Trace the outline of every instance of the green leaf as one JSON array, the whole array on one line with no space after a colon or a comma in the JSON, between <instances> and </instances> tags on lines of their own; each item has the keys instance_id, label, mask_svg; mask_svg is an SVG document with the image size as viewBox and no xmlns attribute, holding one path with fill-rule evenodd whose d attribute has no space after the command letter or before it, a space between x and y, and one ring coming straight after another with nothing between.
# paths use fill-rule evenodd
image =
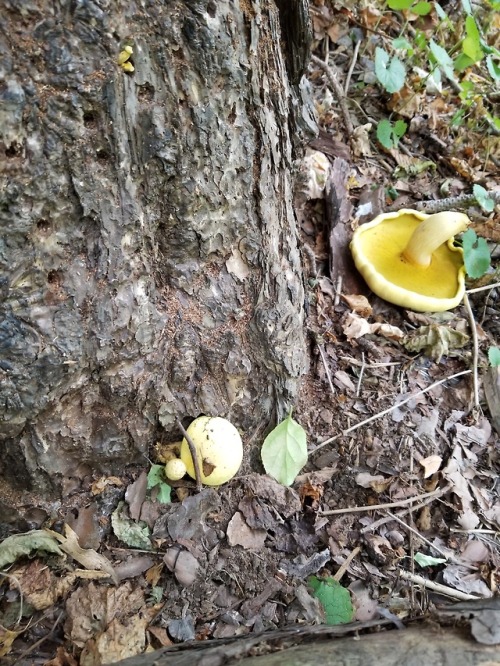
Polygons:
<instances>
[{"instance_id":1,"label":"green leaf","mask_svg":"<svg viewBox=\"0 0 500 666\"><path fill-rule=\"evenodd\" d=\"M470 67L474 65L474 61L469 56L462 52L457 57L454 62L454 68L456 72L462 72Z\"/></svg>"},{"instance_id":2,"label":"green leaf","mask_svg":"<svg viewBox=\"0 0 500 666\"><path fill-rule=\"evenodd\" d=\"M383 49L377 46L375 54L375 71L377 78L386 91L390 93L398 92L404 85L406 74L405 68L402 62L395 56L391 59L388 53Z\"/></svg>"},{"instance_id":3,"label":"green leaf","mask_svg":"<svg viewBox=\"0 0 500 666\"><path fill-rule=\"evenodd\" d=\"M36 553L38 551L42 551L59 555L63 555L55 539L43 530L33 530L31 532L9 536L0 543L0 570L17 560L18 558Z\"/></svg>"},{"instance_id":4,"label":"green leaf","mask_svg":"<svg viewBox=\"0 0 500 666\"><path fill-rule=\"evenodd\" d=\"M396 50L408 51L411 55L413 52L413 46L405 37L401 36L396 38L392 42L392 47Z\"/></svg>"},{"instance_id":5,"label":"green leaf","mask_svg":"<svg viewBox=\"0 0 500 666\"><path fill-rule=\"evenodd\" d=\"M165 466L163 465L153 464L150 469L147 478L147 488L150 489L160 484L165 483Z\"/></svg>"},{"instance_id":6,"label":"green leaf","mask_svg":"<svg viewBox=\"0 0 500 666\"><path fill-rule=\"evenodd\" d=\"M265 439L261 451L261 457L266 472L280 483L286 486L291 485L299 472L306 463L308 458L306 432L292 417L290 412L288 417L277 426Z\"/></svg>"},{"instance_id":7,"label":"green leaf","mask_svg":"<svg viewBox=\"0 0 500 666\"><path fill-rule=\"evenodd\" d=\"M500 367L500 348L496 347L490 347L488 351L488 356L490 364L493 367Z\"/></svg>"},{"instance_id":8,"label":"green leaf","mask_svg":"<svg viewBox=\"0 0 500 666\"><path fill-rule=\"evenodd\" d=\"M156 499L161 503L167 504L171 502L171 486L166 482L165 471L165 466L163 465L153 464L147 476L147 488L150 489L157 487L157 492Z\"/></svg>"},{"instance_id":9,"label":"green leaf","mask_svg":"<svg viewBox=\"0 0 500 666\"><path fill-rule=\"evenodd\" d=\"M488 71L490 75L494 81L500 81L500 66L494 61L492 56L488 55L486 59L486 63Z\"/></svg>"},{"instance_id":10,"label":"green leaf","mask_svg":"<svg viewBox=\"0 0 500 666\"><path fill-rule=\"evenodd\" d=\"M308 583L312 589L314 595L319 601L324 609L326 624L331 626L343 624L351 622L354 616L354 611L349 590L341 586L333 577L321 578L312 576L308 579Z\"/></svg>"},{"instance_id":11,"label":"green leaf","mask_svg":"<svg viewBox=\"0 0 500 666\"><path fill-rule=\"evenodd\" d=\"M167 483L159 483L158 486L158 493L156 497L157 501L164 504L168 504L171 503L171 493L172 487Z\"/></svg>"},{"instance_id":12,"label":"green leaf","mask_svg":"<svg viewBox=\"0 0 500 666\"><path fill-rule=\"evenodd\" d=\"M429 45L432 53L437 63L441 68L450 80L454 80L453 61L444 48L439 45L431 39Z\"/></svg>"},{"instance_id":13,"label":"green leaf","mask_svg":"<svg viewBox=\"0 0 500 666\"><path fill-rule=\"evenodd\" d=\"M484 211L488 212L492 212L495 206L495 202L493 198L489 197L486 189L478 184L473 185L473 193L477 201Z\"/></svg>"},{"instance_id":14,"label":"green leaf","mask_svg":"<svg viewBox=\"0 0 500 666\"><path fill-rule=\"evenodd\" d=\"M120 502L111 516L111 522L114 534L117 538L125 543L129 546L142 549L151 549L152 545L149 537L150 533L148 526L144 523L133 521L122 513L124 506L124 502Z\"/></svg>"},{"instance_id":15,"label":"green leaf","mask_svg":"<svg viewBox=\"0 0 500 666\"><path fill-rule=\"evenodd\" d=\"M376 131L376 135L378 140L384 148L389 150L393 148L392 127L391 123L388 119L384 119L378 122Z\"/></svg>"},{"instance_id":16,"label":"green leaf","mask_svg":"<svg viewBox=\"0 0 500 666\"><path fill-rule=\"evenodd\" d=\"M417 30L415 32L414 39L416 44L419 49L425 49L427 46L427 39L426 35L423 31Z\"/></svg>"},{"instance_id":17,"label":"green leaf","mask_svg":"<svg viewBox=\"0 0 500 666\"><path fill-rule=\"evenodd\" d=\"M426 555L422 553L417 552L414 557L415 562L422 567L430 567L446 563L448 559L444 558L438 558Z\"/></svg>"},{"instance_id":18,"label":"green leaf","mask_svg":"<svg viewBox=\"0 0 500 666\"><path fill-rule=\"evenodd\" d=\"M490 265L490 253L486 242L484 238L479 238L473 229L468 229L462 236L462 241L464 256L464 261L467 273L471 278L476 279L484 275Z\"/></svg>"},{"instance_id":19,"label":"green leaf","mask_svg":"<svg viewBox=\"0 0 500 666\"><path fill-rule=\"evenodd\" d=\"M444 21L448 19L448 17L446 13L439 3L435 2L434 5L436 13L438 17L441 21Z\"/></svg>"},{"instance_id":20,"label":"green leaf","mask_svg":"<svg viewBox=\"0 0 500 666\"><path fill-rule=\"evenodd\" d=\"M407 123L401 119L392 124L388 119L384 119L378 122L376 133L377 138L381 145L388 149L396 147L401 137L405 134L407 127Z\"/></svg>"},{"instance_id":21,"label":"green leaf","mask_svg":"<svg viewBox=\"0 0 500 666\"><path fill-rule=\"evenodd\" d=\"M411 7L411 12L417 15L422 16L428 15L432 9L432 3L425 1L420 1L422 2L417 2L417 4Z\"/></svg>"},{"instance_id":22,"label":"green leaf","mask_svg":"<svg viewBox=\"0 0 500 666\"><path fill-rule=\"evenodd\" d=\"M410 8L413 2L413 0L388 0L387 5L390 9L397 11L406 10Z\"/></svg>"},{"instance_id":23,"label":"green leaf","mask_svg":"<svg viewBox=\"0 0 500 666\"><path fill-rule=\"evenodd\" d=\"M466 36L462 43L462 52L469 57L474 63L480 61L484 56L480 41L480 34L476 23L473 16L467 16L465 25L466 31Z\"/></svg>"},{"instance_id":24,"label":"green leaf","mask_svg":"<svg viewBox=\"0 0 500 666\"><path fill-rule=\"evenodd\" d=\"M472 13L472 8L470 0L462 0L461 3L464 10L466 14L471 15Z\"/></svg>"},{"instance_id":25,"label":"green leaf","mask_svg":"<svg viewBox=\"0 0 500 666\"><path fill-rule=\"evenodd\" d=\"M393 131L395 138L396 138L398 142L400 138L404 135L406 131L408 126L406 122L400 119L395 122L393 127Z\"/></svg>"},{"instance_id":26,"label":"green leaf","mask_svg":"<svg viewBox=\"0 0 500 666\"><path fill-rule=\"evenodd\" d=\"M151 603L156 604L160 603L163 597L164 592L164 588L161 586L152 586L150 590L149 600Z\"/></svg>"}]
</instances>

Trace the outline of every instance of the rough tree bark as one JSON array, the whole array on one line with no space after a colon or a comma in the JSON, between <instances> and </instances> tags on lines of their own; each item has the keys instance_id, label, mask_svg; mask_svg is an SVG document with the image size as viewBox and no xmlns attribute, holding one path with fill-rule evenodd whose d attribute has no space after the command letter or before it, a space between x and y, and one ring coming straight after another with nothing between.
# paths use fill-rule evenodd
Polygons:
<instances>
[{"instance_id":1,"label":"rough tree bark","mask_svg":"<svg viewBox=\"0 0 500 666\"><path fill-rule=\"evenodd\" d=\"M315 131L302 76L307 61L310 38L305 0L131 0L1 0L0 6L2 65L0 122L2 157L1 207L0 436L3 440L2 474L24 487L53 491L62 475L82 475L91 467L107 473L138 459L162 433L175 434L175 419L205 414L226 416L246 432L272 424L292 403L306 363L301 266L292 201L294 162L305 139ZM135 72L126 72L116 63L123 46L132 46Z\"/></svg>"}]
</instances>

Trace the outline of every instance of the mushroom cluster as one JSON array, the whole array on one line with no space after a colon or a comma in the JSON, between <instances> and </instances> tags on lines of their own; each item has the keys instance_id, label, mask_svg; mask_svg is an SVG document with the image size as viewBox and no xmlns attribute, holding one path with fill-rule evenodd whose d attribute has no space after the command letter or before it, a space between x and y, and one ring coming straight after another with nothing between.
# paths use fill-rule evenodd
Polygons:
<instances>
[{"instance_id":1,"label":"mushroom cluster","mask_svg":"<svg viewBox=\"0 0 500 666\"><path fill-rule=\"evenodd\" d=\"M194 420L187 429L186 433L195 449L200 473L200 479L201 483L212 486L217 486L227 482L236 474L241 465L243 454L243 447L241 437L234 425L224 418L216 417L201 416ZM196 480L196 472L188 441L185 436L181 444L180 459L172 459L167 463L165 472L168 479L177 480L183 477L186 472L192 478Z\"/></svg>"},{"instance_id":2,"label":"mushroom cluster","mask_svg":"<svg viewBox=\"0 0 500 666\"><path fill-rule=\"evenodd\" d=\"M416 311L437 312L448 310L458 306L465 292L465 269L462 250L454 245L454 236L466 230L470 220L464 213L444 212L431 215L408 209L404 209L397 212L380 215L371 222L360 226L354 234L351 244L351 251L356 267L374 293L390 302Z\"/></svg>"}]
</instances>

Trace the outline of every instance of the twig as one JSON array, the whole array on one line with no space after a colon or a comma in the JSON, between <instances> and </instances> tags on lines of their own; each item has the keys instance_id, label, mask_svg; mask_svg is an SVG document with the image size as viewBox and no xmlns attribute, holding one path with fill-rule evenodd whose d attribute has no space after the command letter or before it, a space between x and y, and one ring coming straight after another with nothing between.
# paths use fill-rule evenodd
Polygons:
<instances>
[{"instance_id":1,"label":"twig","mask_svg":"<svg viewBox=\"0 0 500 666\"><path fill-rule=\"evenodd\" d=\"M332 68L325 62L312 54L311 61L320 67L324 71L336 97L340 107L347 132L350 138L355 130L354 129L349 113L344 92L336 77Z\"/></svg>"},{"instance_id":2,"label":"twig","mask_svg":"<svg viewBox=\"0 0 500 666\"><path fill-rule=\"evenodd\" d=\"M480 406L479 399L479 391L478 368L478 357L479 353L478 346L478 340L476 324L467 293L464 293L463 301L469 318L472 339L473 355L473 369L472 367L473 383L474 405L477 410Z\"/></svg>"},{"instance_id":3,"label":"twig","mask_svg":"<svg viewBox=\"0 0 500 666\"><path fill-rule=\"evenodd\" d=\"M401 578L407 580L428 589L455 599L466 601L471 600L476 600L477 602L478 597L464 593L444 585L430 581L422 577L403 570L402 570L398 572L400 577Z\"/></svg>"},{"instance_id":4,"label":"twig","mask_svg":"<svg viewBox=\"0 0 500 666\"><path fill-rule=\"evenodd\" d=\"M402 365L402 362L384 362L386 363L379 362L367 363L363 361L359 361L359 360L352 357L344 356L339 356L340 359L347 361L352 365L354 365L366 368L388 367L393 366L397 366Z\"/></svg>"},{"instance_id":5,"label":"twig","mask_svg":"<svg viewBox=\"0 0 500 666\"><path fill-rule=\"evenodd\" d=\"M195 472L196 480L196 488L197 492L200 492L202 488L201 473L199 462L195 445L180 421L177 417L176 422L183 435L187 442L191 455L193 462Z\"/></svg>"},{"instance_id":6,"label":"twig","mask_svg":"<svg viewBox=\"0 0 500 666\"><path fill-rule=\"evenodd\" d=\"M41 638L32 645L22 652L16 660L10 666L14 666L23 660L27 655L31 653L43 643L50 638L53 634L62 617L63 617L64 611L61 611L55 621L52 627L46 635Z\"/></svg>"},{"instance_id":7,"label":"twig","mask_svg":"<svg viewBox=\"0 0 500 666\"><path fill-rule=\"evenodd\" d=\"M380 412L357 424L326 440L310 450L311 455L326 445L335 441L340 438L349 434L359 428L385 415L416 398L426 393L436 387L451 380L467 374L471 374L471 370L465 370L435 382L426 388L393 405L389 408Z\"/></svg>"},{"instance_id":8,"label":"twig","mask_svg":"<svg viewBox=\"0 0 500 666\"><path fill-rule=\"evenodd\" d=\"M327 362L326 356L323 349L323 346L317 339L316 342L324 367L325 371L332 394L334 396L336 395L335 388L334 388L330 372Z\"/></svg>"},{"instance_id":9,"label":"twig","mask_svg":"<svg viewBox=\"0 0 500 666\"><path fill-rule=\"evenodd\" d=\"M495 283L471 289L466 290L467 295L468 294L472 294L482 292L480 291L491 290L500 287L500 282L496 282L498 283Z\"/></svg>"},{"instance_id":10,"label":"twig","mask_svg":"<svg viewBox=\"0 0 500 666\"><path fill-rule=\"evenodd\" d=\"M356 397L358 397L360 393L362 380L363 378L365 367L366 367L365 362L365 355L363 351L362 354L362 364L360 370L359 376L356 389Z\"/></svg>"},{"instance_id":11,"label":"twig","mask_svg":"<svg viewBox=\"0 0 500 666\"><path fill-rule=\"evenodd\" d=\"M335 515L347 513L367 512L377 510L385 510L397 507L405 506L431 497L436 498L445 492L443 491L437 490L395 502L375 505L369 505L358 507L349 507L341 509L337 509L324 511L319 511L320 515ZM452 486L448 486L445 490L449 490ZM369 527L372 528L373 524Z\"/></svg>"},{"instance_id":12,"label":"twig","mask_svg":"<svg viewBox=\"0 0 500 666\"><path fill-rule=\"evenodd\" d=\"M486 534L499 535L499 530L483 529L466 529L450 528L450 532L456 533L467 534Z\"/></svg>"},{"instance_id":13,"label":"twig","mask_svg":"<svg viewBox=\"0 0 500 666\"><path fill-rule=\"evenodd\" d=\"M423 500L419 500L418 506L411 505L409 509L405 509L395 514L400 518L404 517L412 511L416 509L418 510L431 503L435 500L448 493L453 488L452 484L447 484L446 486L431 493L429 493L429 497ZM391 520L387 515L364 527L360 531L361 535L374 530ZM414 501L417 498L413 498Z\"/></svg>"},{"instance_id":14,"label":"twig","mask_svg":"<svg viewBox=\"0 0 500 666\"><path fill-rule=\"evenodd\" d=\"M448 210L451 208L462 207L477 203L476 195L470 194L463 194L455 197L450 197L438 200L419 202L415 205L416 210L432 213ZM496 205L500 203L500 191L488 191L488 197L493 199Z\"/></svg>"},{"instance_id":15,"label":"twig","mask_svg":"<svg viewBox=\"0 0 500 666\"><path fill-rule=\"evenodd\" d=\"M354 68L356 64L359 51L361 44L361 40L357 40L354 47L354 50L350 66L347 74L346 79L344 86L344 96L347 97L349 89L350 83Z\"/></svg>"},{"instance_id":16,"label":"twig","mask_svg":"<svg viewBox=\"0 0 500 666\"><path fill-rule=\"evenodd\" d=\"M339 582L350 565L353 559L358 555L361 550L362 549L358 546L353 549L349 555L338 570L333 577L337 582Z\"/></svg>"}]
</instances>

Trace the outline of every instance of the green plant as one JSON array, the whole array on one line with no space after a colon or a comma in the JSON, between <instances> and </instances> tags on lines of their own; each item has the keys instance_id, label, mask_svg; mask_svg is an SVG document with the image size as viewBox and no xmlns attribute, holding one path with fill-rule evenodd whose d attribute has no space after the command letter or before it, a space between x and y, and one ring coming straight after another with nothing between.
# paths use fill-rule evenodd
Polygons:
<instances>
[{"instance_id":1,"label":"green plant","mask_svg":"<svg viewBox=\"0 0 500 666\"><path fill-rule=\"evenodd\" d=\"M349 590L341 586L339 582L334 578L330 576L323 578L319 578L316 576L311 576L308 580L308 584L312 588L314 596L318 599L325 613L325 624L332 626L351 622L355 613Z\"/></svg>"},{"instance_id":2,"label":"green plant","mask_svg":"<svg viewBox=\"0 0 500 666\"><path fill-rule=\"evenodd\" d=\"M476 232L469 228L462 236L462 244L464 255L464 262L468 276L474 279L479 278L484 275L491 265L491 259L489 249L485 239L477 236Z\"/></svg>"},{"instance_id":3,"label":"green plant","mask_svg":"<svg viewBox=\"0 0 500 666\"><path fill-rule=\"evenodd\" d=\"M268 435L264 441L261 451L261 457L266 472L280 483L287 486L291 485L299 472L306 463L308 458L306 435L304 430L292 417L291 411L287 418L279 424Z\"/></svg>"},{"instance_id":4,"label":"green plant","mask_svg":"<svg viewBox=\"0 0 500 666\"><path fill-rule=\"evenodd\" d=\"M500 348L496 347L490 347L488 351L488 356L491 367L500 367Z\"/></svg>"},{"instance_id":5,"label":"green plant","mask_svg":"<svg viewBox=\"0 0 500 666\"><path fill-rule=\"evenodd\" d=\"M487 212L492 212L495 206L495 202L493 198L489 196L487 190L481 186L476 183L473 187L473 193L477 201L483 210Z\"/></svg>"},{"instance_id":6,"label":"green plant","mask_svg":"<svg viewBox=\"0 0 500 666\"><path fill-rule=\"evenodd\" d=\"M377 46L375 53L375 72L378 80L388 93L393 93L397 92L404 86L406 75L406 71L405 67L401 61L397 56L390 57L388 53L383 49Z\"/></svg>"},{"instance_id":7,"label":"green plant","mask_svg":"<svg viewBox=\"0 0 500 666\"><path fill-rule=\"evenodd\" d=\"M494 106L488 97L492 87L500 82L500 50L488 40L495 30L494 16L500 4L497 0L492 0L480 8L466 0L462 0L462 13L459 20L451 20L439 2L428 2L413 0L387 0L385 7L401 19L399 35L391 40L392 51L378 46L375 51L374 64L375 74L380 85L390 94L399 92L405 85L410 88L415 84L407 75L407 70L414 68L423 73L423 83L431 81L436 90L442 90L441 73L445 76L459 94L461 106L454 115L451 122L452 127L460 127L466 122L478 125L484 122L496 129L500 130L500 118L493 112ZM424 17L433 13L438 17L439 23L430 40L425 32L415 27L410 36L407 30L409 14ZM394 134L389 134L386 126L382 126L380 141L386 148L391 141L394 147ZM473 68L478 68L480 76L468 77L467 72Z\"/></svg>"},{"instance_id":8,"label":"green plant","mask_svg":"<svg viewBox=\"0 0 500 666\"><path fill-rule=\"evenodd\" d=\"M394 123L387 119L382 119L377 126L376 135L378 140L382 146L389 150L397 147L401 138L405 133L408 126L406 122L402 120L398 120Z\"/></svg>"},{"instance_id":9,"label":"green plant","mask_svg":"<svg viewBox=\"0 0 500 666\"><path fill-rule=\"evenodd\" d=\"M148 490L155 488L158 490L156 499L161 503L167 504L171 502L171 487L167 482L165 475L165 466L163 465L153 464L147 476L147 486Z\"/></svg>"}]
</instances>

